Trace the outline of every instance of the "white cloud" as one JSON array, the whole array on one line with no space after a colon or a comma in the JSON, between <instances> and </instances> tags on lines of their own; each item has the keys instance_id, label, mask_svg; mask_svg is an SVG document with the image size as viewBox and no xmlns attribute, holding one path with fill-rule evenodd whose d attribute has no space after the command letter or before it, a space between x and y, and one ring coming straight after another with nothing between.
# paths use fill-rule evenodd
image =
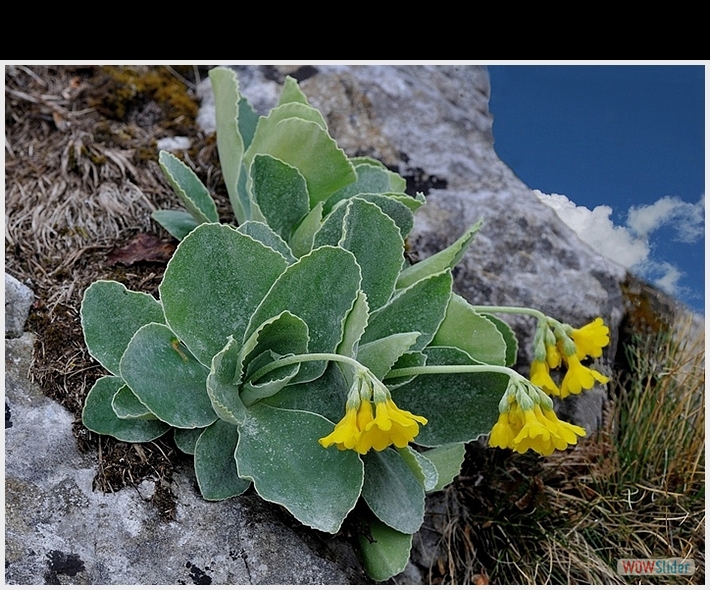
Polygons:
<instances>
[{"instance_id":1,"label":"white cloud","mask_svg":"<svg viewBox=\"0 0 710 590\"><path fill-rule=\"evenodd\" d=\"M629 208L627 221L629 228L640 237L646 237L656 230L665 225L671 225L675 230L677 235L676 239L685 243L692 243L702 238L704 234L704 223L705 202L704 194L696 204L686 202L677 197L665 196L652 204Z\"/></svg>"},{"instance_id":2,"label":"white cloud","mask_svg":"<svg viewBox=\"0 0 710 590\"><path fill-rule=\"evenodd\" d=\"M533 190L537 197L555 210L560 218L577 233L580 238L599 253L646 278L668 293L677 295L681 289L678 284L684 273L666 261L655 261L650 258L651 250L648 240L651 234L663 226L670 226L676 233L676 239L685 243L696 242L704 237L704 220L705 204L704 195L696 204L685 202L677 197L664 197L652 204L629 208L627 219L628 227L615 225L611 219L612 209L606 205L598 206L591 210L583 206L578 206L563 195L555 194L549 195Z\"/></svg>"},{"instance_id":3,"label":"white cloud","mask_svg":"<svg viewBox=\"0 0 710 590\"><path fill-rule=\"evenodd\" d=\"M648 257L650 250L646 239L637 237L625 227L616 226L610 218L612 211L611 207L605 206L598 206L591 210L583 206L578 206L566 197L558 194L547 195L538 190L534 190L535 195L546 204L554 209L562 220L575 231L580 238L601 254L627 268L633 267L644 262Z\"/></svg>"}]
</instances>

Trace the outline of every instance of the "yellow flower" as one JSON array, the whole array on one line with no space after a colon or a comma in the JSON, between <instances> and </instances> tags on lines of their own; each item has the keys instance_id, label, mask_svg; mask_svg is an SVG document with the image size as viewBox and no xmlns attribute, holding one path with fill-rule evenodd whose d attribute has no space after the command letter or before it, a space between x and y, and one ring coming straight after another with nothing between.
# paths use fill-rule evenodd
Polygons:
<instances>
[{"instance_id":1,"label":"yellow flower","mask_svg":"<svg viewBox=\"0 0 710 590\"><path fill-rule=\"evenodd\" d=\"M550 455L556 450L564 450L571 444L576 444L578 435L583 437L586 433L583 428L559 420L552 409L545 409L536 403L531 409L523 411L514 399L509 405L509 411L500 413L499 419L492 429L489 441L490 446L502 448L509 448L519 453L525 453L529 448L544 456Z\"/></svg>"},{"instance_id":2,"label":"yellow flower","mask_svg":"<svg viewBox=\"0 0 710 590\"><path fill-rule=\"evenodd\" d=\"M605 326L602 318L596 318L594 321L586 325L581 328L572 330L571 335L576 347L578 358L583 359L587 356L598 358L602 356L602 348L608 345L610 341L609 334L609 328Z\"/></svg>"},{"instance_id":3,"label":"yellow flower","mask_svg":"<svg viewBox=\"0 0 710 590\"><path fill-rule=\"evenodd\" d=\"M368 449L363 451L358 449L362 454L371 448L380 451L392 444L399 448L407 446L419 434L419 424L426 425L427 419L398 408L389 396L385 401L376 402L376 418L365 426L364 432L361 441L361 446Z\"/></svg>"},{"instance_id":4,"label":"yellow flower","mask_svg":"<svg viewBox=\"0 0 710 590\"><path fill-rule=\"evenodd\" d=\"M551 344L546 346L546 358L545 360L550 369L554 369L560 366L561 362L561 356L559 350L555 344Z\"/></svg>"},{"instance_id":5,"label":"yellow flower","mask_svg":"<svg viewBox=\"0 0 710 590\"><path fill-rule=\"evenodd\" d=\"M323 438L319 439L319 443L326 448L334 444L336 444L340 450L350 449L354 449L360 437L361 431L358 425L358 408L347 408L344 418L336 426L331 434ZM368 403L362 405L369 405L369 401Z\"/></svg>"},{"instance_id":6,"label":"yellow flower","mask_svg":"<svg viewBox=\"0 0 710 590\"><path fill-rule=\"evenodd\" d=\"M584 389L589 389L593 387L596 380L602 384L606 384L610 379L597 371L586 366L582 365L577 355L569 355L566 359L568 369L561 386L559 394L561 398L565 398L571 393L575 394L579 393Z\"/></svg>"},{"instance_id":7,"label":"yellow flower","mask_svg":"<svg viewBox=\"0 0 710 590\"><path fill-rule=\"evenodd\" d=\"M553 380L549 372L549 367L547 361L539 361L533 360L531 364L530 373L530 381L542 389L548 394L559 395L560 393L558 386Z\"/></svg>"}]
</instances>

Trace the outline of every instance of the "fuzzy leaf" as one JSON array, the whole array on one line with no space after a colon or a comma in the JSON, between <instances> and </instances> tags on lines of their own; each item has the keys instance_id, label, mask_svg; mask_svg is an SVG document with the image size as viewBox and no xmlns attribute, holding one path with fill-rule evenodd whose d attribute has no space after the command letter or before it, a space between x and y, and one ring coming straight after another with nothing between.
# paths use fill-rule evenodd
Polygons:
<instances>
[{"instance_id":1,"label":"fuzzy leaf","mask_svg":"<svg viewBox=\"0 0 710 590\"><path fill-rule=\"evenodd\" d=\"M203 431L195 446L194 455L194 464L196 477L203 499L215 501L222 500L239 495L246 491L250 484L248 480L240 479L237 473L235 457L235 450L239 436L237 426L218 420Z\"/></svg>"},{"instance_id":2,"label":"fuzzy leaf","mask_svg":"<svg viewBox=\"0 0 710 590\"><path fill-rule=\"evenodd\" d=\"M365 471L362 495L368 506L379 520L402 533L415 533L423 523L425 493L422 485L400 454L393 449L389 448L381 452L370 452L363 456Z\"/></svg>"},{"instance_id":3,"label":"fuzzy leaf","mask_svg":"<svg viewBox=\"0 0 710 590\"><path fill-rule=\"evenodd\" d=\"M357 360L370 369L377 378L382 380L391 369L400 357L407 352L414 346L420 334L419 332L408 332L395 334L364 344L358 348Z\"/></svg>"},{"instance_id":4,"label":"fuzzy leaf","mask_svg":"<svg viewBox=\"0 0 710 590\"><path fill-rule=\"evenodd\" d=\"M305 180L299 171L294 167L269 155L259 154L254 157L251 169L252 187L254 198L268 225L287 242L291 240L292 235L300 222L309 212L309 197Z\"/></svg>"},{"instance_id":5,"label":"fuzzy leaf","mask_svg":"<svg viewBox=\"0 0 710 590\"><path fill-rule=\"evenodd\" d=\"M435 487L440 478L435 465L429 458L408 446L397 450L404 461L413 473L426 492L432 491Z\"/></svg>"},{"instance_id":6,"label":"fuzzy leaf","mask_svg":"<svg viewBox=\"0 0 710 590\"><path fill-rule=\"evenodd\" d=\"M264 222L250 220L238 226L237 231L242 234L249 236L282 255L287 261L290 264L296 261L287 243Z\"/></svg>"},{"instance_id":7,"label":"fuzzy leaf","mask_svg":"<svg viewBox=\"0 0 710 590\"><path fill-rule=\"evenodd\" d=\"M207 379L206 387L214 411L221 420L234 424L239 424L243 421L246 409L240 395L240 391L237 378L240 374L240 368L239 357L241 345L231 336L224 348L217 354L212 359L210 372Z\"/></svg>"},{"instance_id":8,"label":"fuzzy leaf","mask_svg":"<svg viewBox=\"0 0 710 590\"><path fill-rule=\"evenodd\" d=\"M422 426L416 440L417 444L429 447L441 446L447 444L469 442L490 431L498 418L498 404L507 388L509 378L505 375L494 373L462 373L452 374L420 375L410 382L392 391L392 397L398 406L428 419L428 425ZM441 347L429 347L424 351L427 356L427 366L454 364L458 365L477 364L464 352L455 348Z\"/></svg>"},{"instance_id":9,"label":"fuzzy leaf","mask_svg":"<svg viewBox=\"0 0 710 590\"><path fill-rule=\"evenodd\" d=\"M159 157L159 164L169 183L182 203L198 224L201 223L218 222L219 218L214 200L207 189L194 172L179 159L167 151L161 150Z\"/></svg>"},{"instance_id":10,"label":"fuzzy leaf","mask_svg":"<svg viewBox=\"0 0 710 590\"><path fill-rule=\"evenodd\" d=\"M282 255L252 238L227 225L203 224L181 242L168 265L159 290L168 324L203 365L210 366L213 356L222 350L230 335L241 344L249 319L276 279L289 266Z\"/></svg>"},{"instance_id":11,"label":"fuzzy leaf","mask_svg":"<svg viewBox=\"0 0 710 590\"><path fill-rule=\"evenodd\" d=\"M190 455L194 455L197 441L205 429L203 428L187 429L173 428L173 436L176 446L183 452Z\"/></svg>"},{"instance_id":12,"label":"fuzzy leaf","mask_svg":"<svg viewBox=\"0 0 710 590\"><path fill-rule=\"evenodd\" d=\"M186 211L180 210L156 210L151 213L151 217L179 241L183 239L194 229L199 225L191 214Z\"/></svg>"},{"instance_id":13,"label":"fuzzy leaf","mask_svg":"<svg viewBox=\"0 0 710 590\"><path fill-rule=\"evenodd\" d=\"M285 162L298 169L307 182L311 209L318 203L325 200L333 193L356 179L355 173L345 154L323 128L316 123L297 118L280 119L268 117L260 119L251 145L244 155L245 165L249 167L256 154L268 154Z\"/></svg>"},{"instance_id":14,"label":"fuzzy leaf","mask_svg":"<svg viewBox=\"0 0 710 590\"><path fill-rule=\"evenodd\" d=\"M120 375L119 364L129 342L137 330L145 324L164 321L162 305L148 294L131 291L119 282L102 280L94 283L85 291L81 307L81 321L85 340L89 353L114 375Z\"/></svg>"},{"instance_id":15,"label":"fuzzy leaf","mask_svg":"<svg viewBox=\"0 0 710 590\"><path fill-rule=\"evenodd\" d=\"M458 348L466 352L475 360L484 364L505 365L506 359L506 342L494 323L476 312L464 298L456 294L452 294L445 317L432 341L432 346L450 346Z\"/></svg>"},{"instance_id":16,"label":"fuzzy leaf","mask_svg":"<svg viewBox=\"0 0 710 590\"><path fill-rule=\"evenodd\" d=\"M313 249L314 243L314 238L321 226L323 202L320 202L308 213L295 230L289 244L294 255L298 258L307 254Z\"/></svg>"},{"instance_id":17,"label":"fuzzy leaf","mask_svg":"<svg viewBox=\"0 0 710 590\"><path fill-rule=\"evenodd\" d=\"M373 542L363 535L359 535L359 542L363 557L363 564L368 575L375 581L383 582L403 571L408 563L412 545L412 535L399 532L374 518L369 526L369 532Z\"/></svg>"},{"instance_id":18,"label":"fuzzy leaf","mask_svg":"<svg viewBox=\"0 0 710 590\"><path fill-rule=\"evenodd\" d=\"M208 426L217 419L210 402L206 387L208 371L179 341L173 332L164 325L152 323L141 328L135 335L129 344L121 360L121 375L138 399L163 421L178 428L191 428Z\"/></svg>"},{"instance_id":19,"label":"fuzzy leaf","mask_svg":"<svg viewBox=\"0 0 710 590\"><path fill-rule=\"evenodd\" d=\"M353 254L341 248L324 246L303 257L293 264L278 278L253 315L247 333L251 334L259 325L287 310L302 319L308 327L309 341L308 352L333 352L342 339L345 319L358 295L360 284L360 271ZM314 379L321 375L325 368L325 362L303 364L297 378L300 381Z\"/></svg>"},{"instance_id":20,"label":"fuzzy leaf","mask_svg":"<svg viewBox=\"0 0 710 590\"><path fill-rule=\"evenodd\" d=\"M242 158L245 148L239 127L240 101L239 87L236 73L231 69L223 67L217 67L210 70L209 74L215 98L215 107L218 151L222 172L233 209L238 221L243 222L250 218L250 204L243 194L241 196L238 186L242 169Z\"/></svg>"},{"instance_id":21,"label":"fuzzy leaf","mask_svg":"<svg viewBox=\"0 0 710 590\"><path fill-rule=\"evenodd\" d=\"M445 271L428 276L407 288L399 292L383 307L371 315L368 326L361 340L362 345L394 334L408 332L419 332L420 336L412 350L422 350L432 339L444 317L451 293L452 279L450 271Z\"/></svg>"},{"instance_id":22,"label":"fuzzy leaf","mask_svg":"<svg viewBox=\"0 0 710 590\"><path fill-rule=\"evenodd\" d=\"M481 315L493 323L501 334L503 336L506 346L505 366L511 367L517 362L518 344L518 340L516 334L506 322L491 314L481 313Z\"/></svg>"},{"instance_id":23,"label":"fuzzy leaf","mask_svg":"<svg viewBox=\"0 0 710 590\"><path fill-rule=\"evenodd\" d=\"M259 402L249 409L245 423L240 427L236 455L239 476L253 481L257 493L268 501L282 505L302 523L319 530L331 533L337 532L345 518L355 505L360 494L363 478L363 464L356 453L339 451L333 447L325 449L317 441L332 431L333 424L321 416L308 412L275 408Z\"/></svg>"},{"instance_id":24,"label":"fuzzy leaf","mask_svg":"<svg viewBox=\"0 0 710 590\"><path fill-rule=\"evenodd\" d=\"M112 402L112 408L117 417L124 419L157 419L157 417L143 404L139 400L126 384L116 392Z\"/></svg>"},{"instance_id":25,"label":"fuzzy leaf","mask_svg":"<svg viewBox=\"0 0 710 590\"><path fill-rule=\"evenodd\" d=\"M90 391L86 399L82 414L83 423L90 430L99 434L109 435L119 440L132 443L147 442L158 438L170 430L170 425L158 420L128 419L119 419L112 409L112 401L117 391L125 385L123 379L113 376L105 376L98 379Z\"/></svg>"},{"instance_id":26,"label":"fuzzy leaf","mask_svg":"<svg viewBox=\"0 0 710 590\"><path fill-rule=\"evenodd\" d=\"M456 443L445 445L428 450L423 453L423 457L429 460L435 467L438 474L438 479L431 491L440 491L452 482L460 473L465 454L465 447L463 443Z\"/></svg>"},{"instance_id":27,"label":"fuzzy leaf","mask_svg":"<svg viewBox=\"0 0 710 590\"><path fill-rule=\"evenodd\" d=\"M398 280L397 285L398 289L404 288L427 276L438 273L444 270L450 270L459 262L465 253L483 223L480 221L475 224L456 241L452 245L422 261L403 270Z\"/></svg>"}]
</instances>

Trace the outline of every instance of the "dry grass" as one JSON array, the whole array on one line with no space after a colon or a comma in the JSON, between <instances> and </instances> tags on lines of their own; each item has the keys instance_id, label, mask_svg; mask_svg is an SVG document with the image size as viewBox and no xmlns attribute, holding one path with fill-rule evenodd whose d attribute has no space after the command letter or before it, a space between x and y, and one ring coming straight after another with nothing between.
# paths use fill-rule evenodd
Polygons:
<instances>
[{"instance_id":1,"label":"dry grass","mask_svg":"<svg viewBox=\"0 0 710 590\"><path fill-rule=\"evenodd\" d=\"M470 449L465 475L447 492L448 524L443 539L446 556L431 573L430 581L441 583L480 583L483 579L498 584L567 584L704 583L705 474L704 469L704 332L683 321L673 334L639 337L627 347L629 371L615 382L603 430L571 451L544 460L497 451ZM691 577L626 577L616 574L617 558L694 558L697 572Z\"/></svg>"}]
</instances>

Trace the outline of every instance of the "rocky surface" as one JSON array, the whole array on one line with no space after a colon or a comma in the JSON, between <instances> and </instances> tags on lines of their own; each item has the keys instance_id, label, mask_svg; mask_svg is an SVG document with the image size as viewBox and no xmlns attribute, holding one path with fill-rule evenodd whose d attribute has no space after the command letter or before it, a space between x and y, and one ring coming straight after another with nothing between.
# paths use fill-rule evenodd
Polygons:
<instances>
[{"instance_id":1,"label":"rocky surface","mask_svg":"<svg viewBox=\"0 0 710 590\"><path fill-rule=\"evenodd\" d=\"M327 118L333 135L350 155L372 155L406 176L412 187L427 192L428 205L418 212L410 247L423 258L445 247L480 217L485 225L455 273L457 291L476 304L532 306L576 326L601 315L611 327L613 340L604 362L611 362L624 309L621 286L626 271L591 251L530 191L495 154L488 102L490 91L486 69L478 67L348 67L322 66L310 68L239 67L241 89L262 112L274 105L286 72L302 80L302 88ZM72 416L44 395L30 379L33 337L22 330L33 297L20 282L6 278L6 582L15 584L68 583L152 584L359 583L365 580L351 547L344 541L325 538L301 527L281 511L250 495L218 503L205 502L198 494L190 465L179 467L172 483L177 502L175 521L162 522L149 501L157 483L149 481L108 495L91 489L97 466L93 456L79 454L72 432ZM424 569L437 561L437 530L446 525L440 494L431 498L425 533L416 537L413 558ZM563 410L574 421L593 431L600 419L604 393L602 389L579 396ZM522 366L529 362L529 344L534 324L518 317L507 317L520 336ZM397 579L401 583L421 583L420 570L411 566ZM200 89L207 102L210 94L208 83ZM200 118L210 121L209 109Z\"/></svg>"},{"instance_id":2,"label":"rocky surface","mask_svg":"<svg viewBox=\"0 0 710 590\"><path fill-rule=\"evenodd\" d=\"M302 526L298 533L284 513L252 495L217 503L206 502L199 495L191 466L183 464L174 478L173 491L177 498L175 521L162 522L149 500L157 483L147 480L135 487L108 494L91 489L97 468L93 456L80 454L72 431L73 417L60 405L47 398L29 378L34 336L25 332L18 338L6 338L5 503L5 581L12 584L337 584L362 582L364 577L351 548L341 541L325 541ZM6 310L20 310L11 291L6 291ZM9 319L22 327L28 313L9 314Z\"/></svg>"}]
</instances>

